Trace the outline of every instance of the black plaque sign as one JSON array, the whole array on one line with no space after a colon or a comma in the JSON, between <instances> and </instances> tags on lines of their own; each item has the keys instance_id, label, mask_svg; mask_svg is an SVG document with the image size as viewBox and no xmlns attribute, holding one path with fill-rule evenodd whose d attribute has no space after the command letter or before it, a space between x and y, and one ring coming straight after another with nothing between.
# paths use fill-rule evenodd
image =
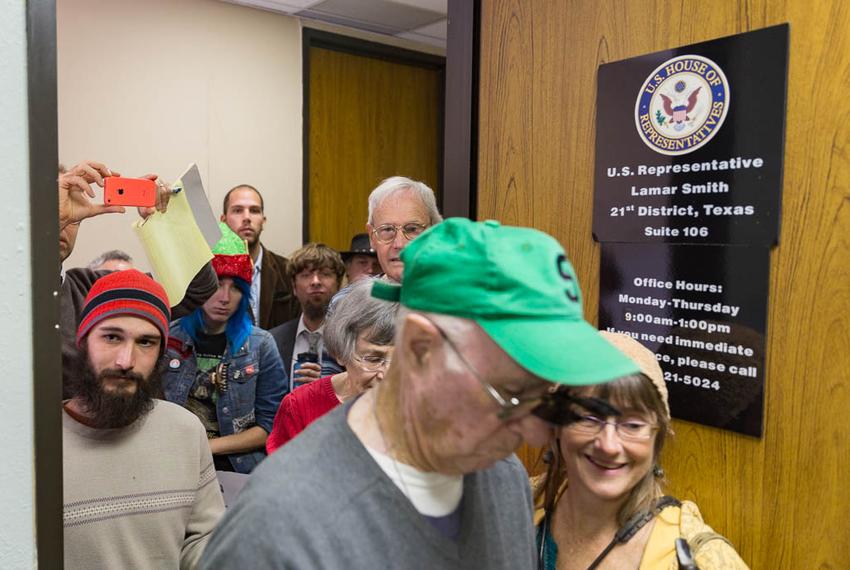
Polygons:
<instances>
[{"instance_id":1,"label":"black plaque sign","mask_svg":"<svg viewBox=\"0 0 850 570\"><path fill-rule=\"evenodd\" d=\"M656 354L664 371L670 395L671 412L675 417L756 436L761 436L764 375L764 353L768 289L769 256L762 246L711 246L603 243L600 288L600 328L630 334Z\"/></svg>"},{"instance_id":2,"label":"black plaque sign","mask_svg":"<svg viewBox=\"0 0 850 570\"><path fill-rule=\"evenodd\" d=\"M770 248L778 242L787 76L788 24L602 65L598 73L596 158L593 233L602 246L600 327L632 335L656 353L666 376L672 416L760 437L762 430L766 322Z\"/></svg>"},{"instance_id":3,"label":"black plaque sign","mask_svg":"<svg viewBox=\"0 0 850 570\"><path fill-rule=\"evenodd\" d=\"M593 232L598 241L774 245L778 238L785 114L788 25L782 25L603 65L598 70L595 194Z\"/></svg>"}]
</instances>

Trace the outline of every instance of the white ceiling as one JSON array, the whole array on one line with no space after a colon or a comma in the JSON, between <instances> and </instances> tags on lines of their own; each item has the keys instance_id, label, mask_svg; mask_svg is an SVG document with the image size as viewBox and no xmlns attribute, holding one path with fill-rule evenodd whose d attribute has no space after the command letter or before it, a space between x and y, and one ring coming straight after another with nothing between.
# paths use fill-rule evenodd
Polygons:
<instances>
[{"instance_id":1,"label":"white ceiling","mask_svg":"<svg viewBox=\"0 0 850 570\"><path fill-rule=\"evenodd\" d=\"M343 26L397 37L445 48L447 29L447 0L222 0L229 2L286 14L306 19L317 20Z\"/></svg>"}]
</instances>

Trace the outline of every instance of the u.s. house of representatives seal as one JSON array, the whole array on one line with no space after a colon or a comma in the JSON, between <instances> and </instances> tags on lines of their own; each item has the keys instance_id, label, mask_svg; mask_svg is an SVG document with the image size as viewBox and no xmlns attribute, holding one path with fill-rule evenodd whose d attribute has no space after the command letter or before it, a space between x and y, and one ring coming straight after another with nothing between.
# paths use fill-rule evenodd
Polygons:
<instances>
[{"instance_id":1,"label":"u.s. house of representatives seal","mask_svg":"<svg viewBox=\"0 0 850 570\"><path fill-rule=\"evenodd\" d=\"M682 55L664 62L651 73L644 83L638 95L635 108L635 119L637 130L643 142L656 152L667 155L681 155L689 153L708 143L719 131L728 112L731 92L728 82L721 68L708 58L696 55Z\"/></svg>"}]
</instances>

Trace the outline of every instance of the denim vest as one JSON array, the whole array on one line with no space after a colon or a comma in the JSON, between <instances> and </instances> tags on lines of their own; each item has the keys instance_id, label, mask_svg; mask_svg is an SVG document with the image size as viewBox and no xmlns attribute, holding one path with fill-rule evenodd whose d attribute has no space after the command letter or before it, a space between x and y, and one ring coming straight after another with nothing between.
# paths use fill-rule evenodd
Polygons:
<instances>
[{"instance_id":1,"label":"denim vest","mask_svg":"<svg viewBox=\"0 0 850 570\"><path fill-rule=\"evenodd\" d=\"M277 410L288 389L289 382L273 338L268 332L257 327L253 327L250 335L241 348L232 355L229 343L221 360L226 366L226 390L220 393L216 406L216 413L221 437L238 433L256 425L270 433ZM166 400L184 406L198 374L193 341L182 328L179 320L172 323L166 353L166 368L163 378L163 387ZM227 456L236 472L249 474L266 455L263 448L251 452L231 454Z\"/></svg>"}]
</instances>

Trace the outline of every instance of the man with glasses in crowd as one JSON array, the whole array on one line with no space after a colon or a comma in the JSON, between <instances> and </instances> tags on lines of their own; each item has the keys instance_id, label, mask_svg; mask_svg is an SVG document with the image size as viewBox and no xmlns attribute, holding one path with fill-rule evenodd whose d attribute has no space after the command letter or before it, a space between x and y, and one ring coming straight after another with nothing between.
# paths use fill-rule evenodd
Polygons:
<instances>
[{"instance_id":1,"label":"man with glasses in crowd","mask_svg":"<svg viewBox=\"0 0 850 570\"><path fill-rule=\"evenodd\" d=\"M320 419L259 467L215 534L202 562L207 568L446 568L531 569L535 564L531 497L524 468L512 453L524 442L540 447L549 441L553 423L568 421L568 406L552 405L563 397L565 386L595 384L636 372L638 367L605 341L582 317L581 297L575 274L560 245L550 236L528 228L501 227L498 223L451 219L430 229L400 252L403 274L400 285L374 280L372 296L402 304L397 317L395 354L383 382L354 401L344 404Z\"/></svg>"},{"instance_id":2,"label":"man with glasses in crowd","mask_svg":"<svg viewBox=\"0 0 850 570\"><path fill-rule=\"evenodd\" d=\"M404 265L400 255L404 247L430 227L440 223L443 219L437 207L433 190L424 183L400 175L384 179L370 194L368 201L368 218L366 226L369 243L377 258L381 271L377 278L394 283L401 283ZM349 291L350 285L340 290L331 300L328 310L328 314L332 313L338 300L346 296ZM322 376L341 372L342 368L327 364L323 364L321 372Z\"/></svg>"},{"instance_id":3,"label":"man with glasses in crowd","mask_svg":"<svg viewBox=\"0 0 850 570\"><path fill-rule=\"evenodd\" d=\"M397 283L401 282L404 266L400 254L404 247L428 228L442 221L442 217L437 208L434 193L426 184L401 176L395 176L384 180L373 190L368 199L368 221L366 225L372 247L375 251L386 280Z\"/></svg>"}]
</instances>

